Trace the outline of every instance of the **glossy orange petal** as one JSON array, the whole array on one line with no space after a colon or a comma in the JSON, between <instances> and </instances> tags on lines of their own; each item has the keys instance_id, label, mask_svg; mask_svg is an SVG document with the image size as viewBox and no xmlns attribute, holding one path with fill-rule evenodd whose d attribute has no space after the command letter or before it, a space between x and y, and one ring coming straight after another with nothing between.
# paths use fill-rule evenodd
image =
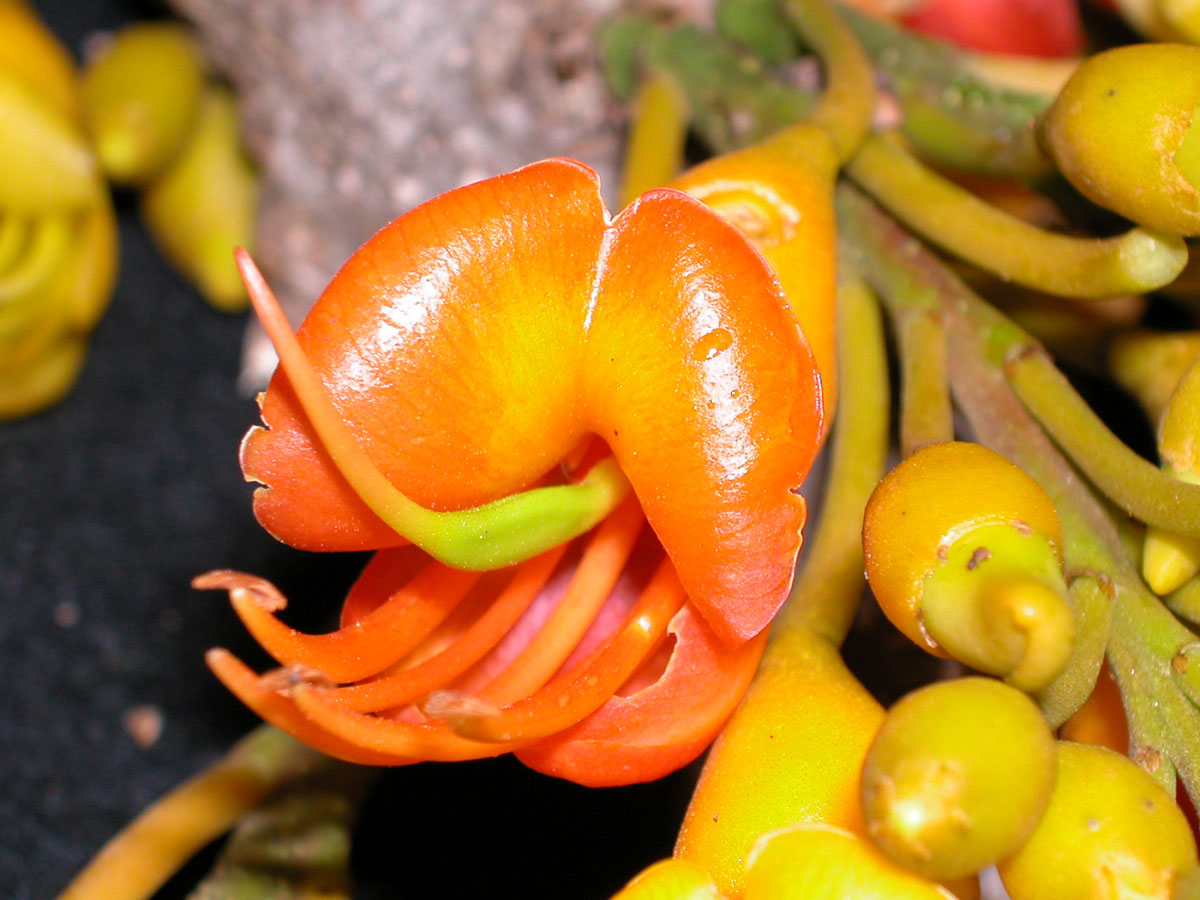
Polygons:
<instances>
[{"instance_id":1,"label":"glossy orange petal","mask_svg":"<svg viewBox=\"0 0 1200 900\"><path fill-rule=\"evenodd\" d=\"M592 432L609 443L691 597L723 640L740 643L763 629L787 594L806 508L795 494L819 441L822 423L820 383L810 352L768 266L739 232L699 203L677 191L651 191L609 224L593 171L569 160L550 160L440 196L386 227L345 265L299 330L300 342L337 408L375 464L398 489L425 506L441 509L471 507L526 488L548 475ZM378 548L402 542L351 491L314 438L283 376L277 374L262 403L265 428L252 430L242 445L245 475L267 486L256 492L255 511L267 530L296 547L325 550Z\"/></svg>"},{"instance_id":2,"label":"glossy orange petal","mask_svg":"<svg viewBox=\"0 0 1200 900\"><path fill-rule=\"evenodd\" d=\"M385 227L344 265L298 330L298 338L338 408L373 461L399 490L423 505L444 510L474 506L530 486L577 445L584 431L578 412L578 364L583 335L581 321L591 293L605 228L605 212L593 171L577 163L553 159L438 196ZM242 461L246 475L270 487L256 492L255 511L263 526L290 545L312 550L362 550L398 543L398 539L350 490L312 435L284 379L277 372L263 402L263 419L269 431L253 430L243 444Z\"/></svg>"},{"instance_id":3,"label":"glossy orange petal","mask_svg":"<svg viewBox=\"0 0 1200 900\"><path fill-rule=\"evenodd\" d=\"M664 189L647 192L615 220L589 329L584 377L592 428L608 441L691 599L724 641L741 642L763 630L787 596L806 512L803 499L792 491L802 482L821 438L822 418L821 384L812 355L772 273L739 231L687 194Z\"/></svg>"}]
</instances>

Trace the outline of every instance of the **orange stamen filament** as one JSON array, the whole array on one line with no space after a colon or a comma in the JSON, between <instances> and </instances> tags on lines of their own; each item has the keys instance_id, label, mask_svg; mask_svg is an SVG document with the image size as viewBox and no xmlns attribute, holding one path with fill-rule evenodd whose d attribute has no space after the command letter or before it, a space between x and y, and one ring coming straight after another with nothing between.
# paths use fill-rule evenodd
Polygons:
<instances>
[{"instance_id":1,"label":"orange stamen filament","mask_svg":"<svg viewBox=\"0 0 1200 900\"><path fill-rule=\"evenodd\" d=\"M296 709L308 722L337 740L372 753L387 755L397 761L458 761L496 756L517 749L529 742L480 742L461 737L440 722L421 722L399 721L375 715L353 712L326 698L317 689L299 683L289 693Z\"/></svg>"},{"instance_id":2,"label":"orange stamen filament","mask_svg":"<svg viewBox=\"0 0 1200 900\"><path fill-rule=\"evenodd\" d=\"M415 666L395 674L362 684L330 689L324 692L326 697L356 711L373 712L401 706L456 678L481 659L503 638L537 597L565 553L568 545L562 545L521 565L510 582L486 611L447 648Z\"/></svg>"},{"instance_id":3,"label":"orange stamen filament","mask_svg":"<svg viewBox=\"0 0 1200 900\"><path fill-rule=\"evenodd\" d=\"M257 597L255 593L232 582L218 584L198 580L197 587L222 587L228 589L232 605L248 630L269 654L284 665L296 664L318 670L336 682L350 682L370 677L408 654L449 615L481 577L481 573L460 571L432 561L405 586L360 622L328 634L312 635L295 631L280 621Z\"/></svg>"},{"instance_id":4,"label":"orange stamen filament","mask_svg":"<svg viewBox=\"0 0 1200 900\"><path fill-rule=\"evenodd\" d=\"M247 252L239 247L235 252L235 258L253 307L279 357L280 365L324 448L341 473L370 509L398 533L416 543L414 535L430 526L420 520L434 514L417 504L395 488L369 458L338 412L308 359L270 287Z\"/></svg>"},{"instance_id":5,"label":"orange stamen filament","mask_svg":"<svg viewBox=\"0 0 1200 900\"><path fill-rule=\"evenodd\" d=\"M240 701L261 718L317 750L344 761L366 765L395 765L418 760L397 755L368 750L333 734L310 720L300 711L287 694L274 690L256 673L225 649L215 648L207 652L205 659L212 672Z\"/></svg>"},{"instance_id":6,"label":"orange stamen filament","mask_svg":"<svg viewBox=\"0 0 1200 900\"><path fill-rule=\"evenodd\" d=\"M686 601L686 595L669 561L664 558L620 630L586 659L530 696L500 709L489 709L487 702L450 691L439 691L431 695L424 708L427 715L443 719L456 734L476 741L525 742L549 736L570 727L600 707L640 666L658 645L672 617Z\"/></svg>"},{"instance_id":7,"label":"orange stamen filament","mask_svg":"<svg viewBox=\"0 0 1200 900\"><path fill-rule=\"evenodd\" d=\"M630 498L602 524L591 538L563 597L552 614L521 654L481 692L483 697L499 705L511 703L541 688L563 664L583 637L613 590L630 557L644 522L644 517L637 502Z\"/></svg>"}]
</instances>

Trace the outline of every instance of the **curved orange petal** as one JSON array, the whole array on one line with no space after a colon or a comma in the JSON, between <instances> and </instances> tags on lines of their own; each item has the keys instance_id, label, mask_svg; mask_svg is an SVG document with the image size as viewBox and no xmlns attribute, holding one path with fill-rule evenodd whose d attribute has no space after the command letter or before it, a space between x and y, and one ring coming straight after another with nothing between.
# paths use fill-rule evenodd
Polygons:
<instances>
[{"instance_id":1,"label":"curved orange petal","mask_svg":"<svg viewBox=\"0 0 1200 900\"><path fill-rule=\"evenodd\" d=\"M737 230L692 197L671 189L650 190L614 221L588 335L584 378L592 428L608 441L691 599L724 641L741 642L763 630L787 596L805 517L804 500L793 491L803 480L819 444L822 427L821 386L812 355L769 267Z\"/></svg>"},{"instance_id":2,"label":"curved orange petal","mask_svg":"<svg viewBox=\"0 0 1200 900\"><path fill-rule=\"evenodd\" d=\"M697 201L673 190L651 191L609 225L594 172L572 161L550 160L440 196L387 227L345 265L299 331L301 343L340 411L384 476L414 500L437 509L472 506L521 490L540 479L592 432L608 441L693 600L723 640L739 643L762 630L786 596L806 509L796 494L821 436L820 380L809 350L768 266L742 235ZM269 486L256 493L256 512L266 528L286 542L308 549L368 549L400 541L352 493L313 438L283 378L276 376L262 406L267 430L254 430L242 444L245 474Z\"/></svg>"},{"instance_id":3,"label":"curved orange petal","mask_svg":"<svg viewBox=\"0 0 1200 900\"><path fill-rule=\"evenodd\" d=\"M720 641L691 604L686 604L672 619L667 633L675 639L668 663L661 676L651 684L627 696L616 695L579 724L515 752L524 764L538 771L591 787L614 786L654 780L687 765L707 748L739 702L753 676L766 644L766 632L739 646L732 648Z\"/></svg>"},{"instance_id":4,"label":"curved orange petal","mask_svg":"<svg viewBox=\"0 0 1200 900\"><path fill-rule=\"evenodd\" d=\"M595 278L606 215L594 172L568 160L550 160L444 194L409 212L379 232L343 266L298 330L298 338L338 408L373 461L398 489L423 505L444 510L478 505L528 487L569 453L584 432L576 412L578 359L583 334L580 324ZM315 441L285 378L276 373L261 410L267 430L253 429L242 444L242 465L247 477L269 486L256 492L255 512L263 526L286 543L310 550L362 550L397 544L401 539L364 506Z\"/></svg>"}]
</instances>

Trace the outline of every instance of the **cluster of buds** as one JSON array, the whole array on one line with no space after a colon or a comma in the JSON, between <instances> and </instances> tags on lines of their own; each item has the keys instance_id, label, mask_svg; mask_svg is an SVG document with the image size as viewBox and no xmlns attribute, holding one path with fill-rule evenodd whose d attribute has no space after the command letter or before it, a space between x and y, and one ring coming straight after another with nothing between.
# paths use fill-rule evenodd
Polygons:
<instances>
[{"instance_id":1,"label":"cluster of buds","mask_svg":"<svg viewBox=\"0 0 1200 900\"><path fill-rule=\"evenodd\" d=\"M0 3L0 420L34 413L58 401L74 384L84 363L89 333L105 309L116 277L116 222L111 200L83 125L80 76L70 55L24 1Z\"/></svg>"},{"instance_id":2,"label":"cluster of buds","mask_svg":"<svg viewBox=\"0 0 1200 900\"><path fill-rule=\"evenodd\" d=\"M237 254L250 299L281 359L240 455L260 523L283 542L308 551L376 551L344 602L337 631L303 635L278 618L286 598L255 576L220 569L195 584L228 591L235 611L280 667L260 675L220 648L208 656L214 673L261 717L322 752L356 764L397 765L513 754L533 769L596 787L655 779L710 750L671 858L645 869L618 898L976 898L982 873L995 871L1012 899L1192 896L1200 884L1195 838L1174 792L1200 796L1200 595L1200 366L1196 336L1131 334L1113 344L1112 368L1157 417L1161 468L1135 455L1104 424L1055 365L1048 349L1078 336L1065 322L1138 316L1153 295L1195 296L1187 239L1196 236L1200 51L1152 43L1103 52L1080 64L999 58L914 33L956 34L950 3L915 4L879 17L817 0L727 0L717 17L723 36L632 17L605 36L614 84L638 98L622 212L610 216L591 169L553 159L446 193L389 224L347 262L294 334L248 254ZM866 586L891 626L944 664L944 678L883 706L840 654ZM793 579L808 509L798 490L824 446L829 461L819 525ZM820 95L799 90L772 70L801 44L817 53L826 73ZM884 312L900 364L900 463L885 475L891 414ZM1069 213L1033 190L1052 171L1070 181L1090 219L1066 233ZM718 155L677 174L688 127ZM1078 12L1068 3L1067 35L1042 55L1078 52ZM879 74L899 122L878 115ZM1079 357L1101 367L1092 344Z\"/></svg>"}]
</instances>

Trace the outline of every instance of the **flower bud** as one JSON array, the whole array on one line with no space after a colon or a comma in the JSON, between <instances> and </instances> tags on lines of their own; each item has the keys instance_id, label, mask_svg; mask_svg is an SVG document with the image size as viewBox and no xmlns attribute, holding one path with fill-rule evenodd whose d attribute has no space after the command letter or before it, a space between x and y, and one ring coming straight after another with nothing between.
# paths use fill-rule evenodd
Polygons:
<instances>
[{"instance_id":1,"label":"flower bud","mask_svg":"<svg viewBox=\"0 0 1200 900\"><path fill-rule=\"evenodd\" d=\"M247 305L248 299L234 262L233 251L235 247L248 247L253 243L259 181L241 147L236 103L227 89L211 88L201 103L198 120L182 151L143 192L142 211L148 228L165 255L194 282L206 300L217 309L235 313Z\"/></svg>"},{"instance_id":2,"label":"flower bud","mask_svg":"<svg viewBox=\"0 0 1200 900\"><path fill-rule=\"evenodd\" d=\"M1076 71L1042 121L1041 140L1068 180L1089 199L1139 224L1171 234L1200 235L1200 133L1195 114L1200 102L1200 47L1174 44L1136 44L1105 51L1089 58Z\"/></svg>"},{"instance_id":3,"label":"flower bud","mask_svg":"<svg viewBox=\"0 0 1200 900\"><path fill-rule=\"evenodd\" d=\"M202 60L185 26L172 22L146 22L127 26L115 34L85 66L83 81L83 114L103 169L113 181L138 185L153 177L179 151L194 123L202 94L204 75Z\"/></svg>"},{"instance_id":4,"label":"flower bud","mask_svg":"<svg viewBox=\"0 0 1200 900\"><path fill-rule=\"evenodd\" d=\"M1115 897L1136 897L1140 900L1170 900L1180 877L1197 865L1197 852L1187 820L1170 795L1129 758L1105 748L1062 741L1058 742L1058 777L1048 808L1032 835L1014 855L997 865L1011 900L1097 900Z\"/></svg>"},{"instance_id":5,"label":"flower bud","mask_svg":"<svg viewBox=\"0 0 1200 900\"><path fill-rule=\"evenodd\" d=\"M725 895L720 892L711 878L700 866L687 860L669 858L650 865L630 881L612 900L725 900Z\"/></svg>"},{"instance_id":6,"label":"flower bud","mask_svg":"<svg viewBox=\"0 0 1200 900\"><path fill-rule=\"evenodd\" d=\"M852 897L856 900L952 900L953 895L944 888L891 863L874 849L869 842L852 833L826 825L809 823L794 826L763 835L748 855L744 900L839 900Z\"/></svg>"},{"instance_id":7,"label":"flower bud","mask_svg":"<svg viewBox=\"0 0 1200 900\"><path fill-rule=\"evenodd\" d=\"M882 851L894 862L932 879L953 879L973 874L1014 851L1035 827L1050 799L1056 768L1054 737L1037 706L1024 693L995 680L972 677L936 683L908 694L891 708L866 757L863 774L863 799L868 831Z\"/></svg>"},{"instance_id":8,"label":"flower bud","mask_svg":"<svg viewBox=\"0 0 1200 900\"><path fill-rule=\"evenodd\" d=\"M1050 683L1065 666L1074 642L1075 624L1067 602L1059 558L1060 528L1054 506L1039 484L999 454L973 443L949 442L926 447L909 457L880 482L866 507L863 532L866 572L871 587L886 616L913 641L933 654L953 657L979 670L1002 676L1023 690L1036 691Z\"/></svg>"}]
</instances>

